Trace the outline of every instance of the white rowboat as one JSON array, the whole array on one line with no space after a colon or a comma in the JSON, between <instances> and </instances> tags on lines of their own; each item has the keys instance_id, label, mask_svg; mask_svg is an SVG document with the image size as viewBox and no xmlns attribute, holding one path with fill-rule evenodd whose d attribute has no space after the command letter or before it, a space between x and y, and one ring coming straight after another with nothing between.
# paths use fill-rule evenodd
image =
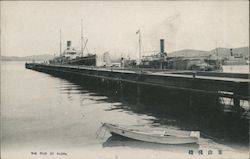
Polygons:
<instances>
[{"instance_id":1,"label":"white rowboat","mask_svg":"<svg viewBox=\"0 0 250 159\"><path fill-rule=\"evenodd\" d=\"M103 123L103 127L107 130L113 135L118 135L132 139L142 141L154 143L167 144L184 144L197 143L199 142L200 132L198 131L180 131L172 130L170 131L162 129L162 130L157 129L143 130L134 128L132 129L128 127L126 128L125 126L121 127L121 126L114 124L107 123Z\"/></svg>"}]
</instances>

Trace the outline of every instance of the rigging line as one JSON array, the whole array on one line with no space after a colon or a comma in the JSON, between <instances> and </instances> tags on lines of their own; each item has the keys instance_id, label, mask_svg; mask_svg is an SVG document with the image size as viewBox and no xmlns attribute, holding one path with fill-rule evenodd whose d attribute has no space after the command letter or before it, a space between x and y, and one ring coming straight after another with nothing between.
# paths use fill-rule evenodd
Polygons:
<instances>
[{"instance_id":1,"label":"rigging line","mask_svg":"<svg viewBox=\"0 0 250 159\"><path fill-rule=\"evenodd\" d=\"M85 49L84 50L83 48L83 42L85 46L84 47L85 48L86 46L87 55L89 52L89 51L87 47L87 42L88 40L85 41L85 39L83 35L83 19L81 19L81 52L83 57L83 53Z\"/></svg>"},{"instance_id":2,"label":"rigging line","mask_svg":"<svg viewBox=\"0 0 250 159\"><path fill-rule=\"evenodd\" d=\"M87 39L85 44L83 50L84 51L87 45L88 39Z\"/></svg>"},{"instance_id":3,"label":"rigging line","mask_svg":"<svg viewBox=\"0 0 250 159\"><path fill-rule=\"evenodd\" d=\"M85 42L84 36L83 39L84 45L86 45L86 50L88 54L89 52L89 51L87 47L87 44L86 44L88 40L87 38ZM84 48L84 50L85 50L85 49Z\"/></svg>"}]
</instances>

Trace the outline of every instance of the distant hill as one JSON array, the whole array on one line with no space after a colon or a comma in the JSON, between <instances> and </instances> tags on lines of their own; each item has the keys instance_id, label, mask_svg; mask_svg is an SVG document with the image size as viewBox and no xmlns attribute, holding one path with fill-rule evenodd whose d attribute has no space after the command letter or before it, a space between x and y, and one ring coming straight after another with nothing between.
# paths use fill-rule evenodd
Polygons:
<instances>
[{"instance_id":1,"label":"distant hill","mask_svg":"<svg viewBox=\"0 0 250 159\"><path fill-rule=\"evenodd\" d=\"M189 57L206 56L210 56L208 55L216 56L216 49L215 49L208 51L196 50L191 49L187 49L183 50L175 51L167 54L170 57L178 56L177 57ZM47 61L54 58L55 57L53 55L45 54L42 55L37 55L21 57L15 56L1 56L1 60L4 61L34 61L32 60L39 61ZM233 48L233 54L242 54L244 58L245 57L249 57L249 47L241 47L237 48ZM230 52L230 48L217 48L218 56L221 58L225 58L231 56ZM120 58L113 58L112 60L113 62L120 61Z\"/></svg>"},{"instance_id":2,"label":"distant hill","mask_svg":"<svg viewBox=\"0 0 250 159\"><path fill-rule=\"evenodd\" d=\"M216 56L216 49L215 49L208 51L194 50L190 49L186 49L186 50L175 51L168 54L168 56L172 57L177 56L192 57L203 56L207 56L211 55ZM244 58L249 56L249 47L240 47L238 48L233 48L233 50L232 50L234 55L237 54L242 54ZM232 55L230 53L230 48L217 48L218 55L219 57L224 58Z\"/></svg>"},{"instance_id":3,"label":"distant hill","mask_svg":"<svg viewBox=\"0 0 250 159\"><path fill-rule=\"evenodd\" d=\"M205 56L209 55L209 52L207 51L196 50L188 49L184 49L186 50L181 50L172 52L168 54L168 56L173 57L175 56L180 57L188 57L201 56Z\"/></svg>"},{"instance_id":4,"label":"distant hill","mask_svg":"<svg viewBox=\"0 0 250 159\"><path fill-rule=\"evenodd\" d=\"M42 54L44 55L38 55L26 56L22 57L14 56L1 56L1 61L34 61L32 60L37 61L47 61L54 58L54 56L52 55L46 54Z\"/></svg>"}]
</instances>

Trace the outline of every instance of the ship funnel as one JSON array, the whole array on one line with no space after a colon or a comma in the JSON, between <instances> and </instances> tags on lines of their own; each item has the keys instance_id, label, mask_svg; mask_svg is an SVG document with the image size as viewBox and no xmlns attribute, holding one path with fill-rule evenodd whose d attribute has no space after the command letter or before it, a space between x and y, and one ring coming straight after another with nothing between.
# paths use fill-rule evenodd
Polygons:
<instances>
[{"instance_id":1,"label":"ship funnel","mask_svg":"<svg viewBox=\"0 0 250 159\"><path fill-rule=\"evenodd\" d=\"M160 39L160 53L163 54L164 54L164 39Z\"/></svg>"},{"instance_id":2,"label":"ship funnel","mask_svg":"<svg viewBox=\"0 0 250 159\"><path fill-rule=\"evenodd\" d=\"M67 50L69 50L71 46L71 41L67 41Z\"/></svg>"},{"instance_id":3,"label":"ship funnel","mask_svg":"<svg viewBox=\"0 0 250 159\"><path fill-rule=\"evenodd\" d=\"M230 52L231 56L233 56L233 49L231 47Z\"/></svg>"}]
</instances>

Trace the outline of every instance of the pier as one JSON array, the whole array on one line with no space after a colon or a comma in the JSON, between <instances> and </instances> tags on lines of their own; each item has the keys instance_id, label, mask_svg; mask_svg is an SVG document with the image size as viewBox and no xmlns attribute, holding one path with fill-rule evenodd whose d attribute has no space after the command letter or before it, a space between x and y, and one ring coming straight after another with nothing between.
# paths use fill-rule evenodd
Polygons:
<instances>
[{"instance_id":1,"label":"pier","mask_svg":"<svg viewBox=\"0 0 250 159\"><path fill-rule=\"evenodd\" d=\"M167 95L172 92L175 96L184 97L186 102L187 109L193 108L196 102L203 104L199 101L205 101L206 105L210 105L215 110L223 109L220 101L225 98L230 99L231 107L233 112L239 114L243 111L241 104L249 100L249 79L247 74L220 73L216 72L192 72L188 71L182 72L166 70L155 70L153 71L149 69L126 69L104 68L69 65L56 65L48 64L26 63L26 68L42 72L74 78L77 80L89 80L89 82L95 82L94 84L99 87L114 89L114 92L121 94L131 93L135 95L137 103L144 102L144 99L148 100L150 98L141 98L147 96L147 91L149 91L156 89L156 96L158 94L164 98L164 94L166 94L165 98L168 98ZM130 84L131 90L127 90ZM200 109L206 110L204 107ZM153 96L149 97L153 99Z\"/></svg>"}]
</instances>

